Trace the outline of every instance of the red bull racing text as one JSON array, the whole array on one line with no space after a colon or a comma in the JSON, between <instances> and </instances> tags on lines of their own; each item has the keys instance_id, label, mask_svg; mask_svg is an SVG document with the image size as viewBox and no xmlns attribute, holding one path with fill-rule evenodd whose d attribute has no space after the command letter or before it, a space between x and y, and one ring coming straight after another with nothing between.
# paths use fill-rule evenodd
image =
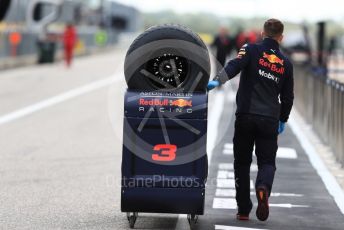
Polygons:
<instances>
[{"instance_id":1,"label":"red bull racing text","mask_svg":"<svg viewBox=\"0 0 344 230\"><path fill-rule=\"evenodd\" d=\"M150 99L140 98L138 103L140 107L139 106L139 111L142 112L146 112L148 111L153 112L158 111L162 113L166 112L181 113L192 113L192 100L180 99L182 98L176 99Z\"/></svg>"},{"instance_id":2,"label":"red bull racing text","mask_svg":"<svg viewBox=\"0 0 344 230\"><path fill-rule=\"evenodd\" d=\"M274 54L272 54L270 55L264 52L263 55L263 57L259 59L259 65L269 68L272 71L279 74L284 74L285 70L285 69L283 66L284 60L281 59ZM278 64L282 66L283 67L278 67L277 63Z\"/></svg>"}]
</instances>

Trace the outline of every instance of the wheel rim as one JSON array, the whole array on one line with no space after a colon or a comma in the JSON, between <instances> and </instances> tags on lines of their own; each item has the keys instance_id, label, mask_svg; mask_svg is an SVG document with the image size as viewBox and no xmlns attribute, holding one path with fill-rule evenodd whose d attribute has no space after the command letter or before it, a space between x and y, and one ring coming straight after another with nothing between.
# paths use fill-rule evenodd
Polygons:
<instances>
[{"instance_id":1,"label":"wheel rim","mask_svg":"<svg viewBox=\"0 0 344 230\"><path fill-rule=\"evenodd\" d=\"M163 82L174 88L180 87L186 79L189 67L189 64L187 59L183 57L170 53L166 53L162 55L148 61L146 65L146 70L154 76L147 79L156 89L167 88L159 82Z\"/></svg>"}]
</instances>

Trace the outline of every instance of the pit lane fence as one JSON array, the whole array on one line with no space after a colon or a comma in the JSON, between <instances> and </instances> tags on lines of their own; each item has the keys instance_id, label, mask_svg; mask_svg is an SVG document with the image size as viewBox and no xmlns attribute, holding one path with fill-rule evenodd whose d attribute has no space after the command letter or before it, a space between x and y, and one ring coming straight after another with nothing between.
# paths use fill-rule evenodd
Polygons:
<instances>
[{"instance_id":1,"label":"pit lane fence","mask_svg":"<svg viewBox=\"0 0 344 230\"><path fill-rule=\"evenodd\" d=\"M298 66L294 66L295 96L295 105L297 109L310 125L322 140L325 143L330 147L339 163L344 167L344 121L343 123L344 115L344 84L334 80L329 79L324 72L310 67Z\"/></svg>"}]
</instances>

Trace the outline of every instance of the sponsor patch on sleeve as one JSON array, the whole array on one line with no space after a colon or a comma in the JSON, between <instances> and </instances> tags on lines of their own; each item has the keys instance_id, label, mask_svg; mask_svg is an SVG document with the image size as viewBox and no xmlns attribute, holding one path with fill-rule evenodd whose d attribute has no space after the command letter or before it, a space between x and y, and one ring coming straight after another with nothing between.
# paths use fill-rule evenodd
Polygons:
<instances>
[{"instance_id":1,"label":"sponsor patch on sleeve","mask_svg":"<svg viewBox=\"0 0 344 230\"><path fill-rule=\"evenodd\" d=\"M247 44L243 45L240 49L238 53L237 58L242 58L245 54L246 56L246 50Z\"/></svg>"}]
</instances>

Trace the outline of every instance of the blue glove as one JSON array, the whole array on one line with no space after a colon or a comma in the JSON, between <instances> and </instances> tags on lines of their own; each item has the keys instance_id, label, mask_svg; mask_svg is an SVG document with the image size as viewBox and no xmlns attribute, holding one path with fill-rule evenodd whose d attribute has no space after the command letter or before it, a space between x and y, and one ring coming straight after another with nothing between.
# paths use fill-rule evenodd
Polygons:
<instances>
[{"instance_id":1,"label":"blue glove","mask_svg":"<svg viewBox=\"0 0 344 230\"><path fill-rule=\"evenodd\" d=\"M283 132L285 129L285 122L283 122L279 121L279 123L278 134L284 133Z\"/></svg>"},{"instance_id":2,"label":"blue glove","mask_svg":"<svg viewBox=\"0 0 344 230\"><path fill-rule=\"evenodd\" d=\"M212 80L211 82L210 80L207 86L207 88L209 91L215 88L216 86L217 88L220 84L220 82L216 80Z\"/></svg>"}]
</instances>

